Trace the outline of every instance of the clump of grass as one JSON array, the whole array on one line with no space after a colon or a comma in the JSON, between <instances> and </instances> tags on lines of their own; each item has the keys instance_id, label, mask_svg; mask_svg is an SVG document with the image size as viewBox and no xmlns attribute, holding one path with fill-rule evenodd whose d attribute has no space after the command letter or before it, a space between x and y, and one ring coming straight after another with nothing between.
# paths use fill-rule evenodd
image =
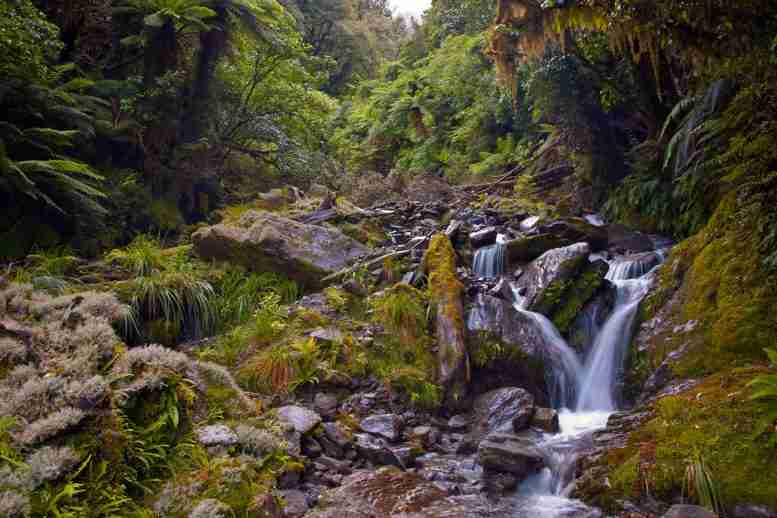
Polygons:
<instances>
[{"instance_id":1,"label":"clump of grass","mask_svg":"<svg viewBox=\"0 0 777 518\"><path fill-rule=\"evenodd\" d=\"M187 332L194 337L200 337L215 329L216 319L212 302L215 296L213 286L205 278L205 273L197 269L195 264L187 255L190 247L180 247L164 250L157 239L144 235L140 235L124 249L114 250L108 254L107 261L121 266L133 274L134 278L117 284L118 292L131 306L139 321L150 322L162 320L169 324L162 327L173 341Z\"/></svg>"},{"instance_id":2,"label":"clump of grass","mask_svg":"<svg viewBox=\"0 0 777 518\"><path fill-rule=\"evenodd\" d=\"M400 283L388 289L379 297L372 302L377 318L388 332L397 336L403 345L411 345L424 335L427 323L427 299L424 293L407 284Z\"/></svg>"},{"instance_id":3,"label":"clump of grass","mask_svg":"<svg viewBox=\"0 0 777 518\"><path fill-rule=\"evenodd\" d=\"M716 513L720 516L723 508L716 480L706 464L704 457L698 451L687 465L684 482L683 494L693 498L702 506L707 508Z\"/></svg>"},{"instance_id":4,"label":"clump of grass","mask_svg":"<svg viewBox=\"0 0 777 518\"><path fill-rule=\"evenodd\" d=\"M231 326L243 324L248 321L255 310L263 305L268 294L276 294L280 302L291 303L299 297L299 287L295 282L274 273L248 273L237 270L230 270L223 275L215 286L215 297L211 301L218 324L218 330L224 330Z\"/></svg>"}]
</instances>

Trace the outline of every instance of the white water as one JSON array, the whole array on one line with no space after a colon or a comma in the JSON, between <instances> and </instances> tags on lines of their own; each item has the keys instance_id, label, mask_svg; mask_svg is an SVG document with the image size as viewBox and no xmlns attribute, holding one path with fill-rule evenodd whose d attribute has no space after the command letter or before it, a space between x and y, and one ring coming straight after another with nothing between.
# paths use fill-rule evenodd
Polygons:
<instances>
[{"instance_id":1,"label":"white water","mask_svg":"<svg viewBox=\"0 0 777 518\"><path fill-rule=\"evenodd\" d=\"M560 434L545 434L538 445L544 453L546 468L522 482L517 495L514 518L530 517L553 518L570 516L594 518L602 515L597 511L589 508L579 501L567 498L573 488L576 462L579 452L592 443L593 432L604 428L611 413L617 409L617 383L621 373L639 304L649 291L651 282L648 272L643 272L627 259L621 259L612 262L606 278L616 285L617 292L615 306L611 314L597 334L585 362L581 362L547 317L523 309L524 300L516 294L515 309L534 319L545 340L552 366L551 402L559 411ZM636 274L642 276L636 279L627 278Z\"/></svg>"},{"instance_id":2,"label":"white water","mask_svg":"<svg viewBox=\"0 0 777 518\"><path fill-rule=\"evenodd\" d=\"M498 236L496 244L479 248L476 252L473 263L473 271L476 276L482 278L494 278L504 273L505 261L505 252L506 248L500 235Z\"/></svg>"}]
</instances>

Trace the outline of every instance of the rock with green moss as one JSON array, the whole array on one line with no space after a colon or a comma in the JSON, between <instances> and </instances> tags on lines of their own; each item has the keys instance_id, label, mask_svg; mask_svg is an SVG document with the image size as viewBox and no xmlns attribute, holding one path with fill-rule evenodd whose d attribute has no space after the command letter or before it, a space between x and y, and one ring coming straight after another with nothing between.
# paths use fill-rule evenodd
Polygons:
<instances>
[{"instance_id":1,"label":"rock with green moss","mask_svg":"<svg viewBox=\"0 0 777 518\"><path fill-rule=\"evenodd\" d=\"M469 359L466 346L465 335L464 312L462 300L463 286L456 275L456 256L450 239L444 234L437 234L432 238L424 260L425 268L429 276L429 286L431 297L437 308L436 329L436 336L438 343L438 380L444 391L446 401L454 405L460 404L467 392L470 379Z\"/></svg>"},{"instance_id":2,"label":"rock with green moss","mask_svg":"<svg viewBox=\"0 0 777 518\"><path fill-rule=\"evenodd\" d=\"M516 282L516 290L521 298L521 305L528 309L539 312L546 312L557 305L568 287L584 270L588 264L588 259L591 249L587 243L577 243L566 247L553 249L546 252L527 266L524 272Z\"/></svg>"},{"instance_id":3,"label":"rock with green moss","mask_svg":"<svg viewBox=\"0 0 777 518\"><path fill-rule=\"evenodd\" d=\"M195 250L202 258L229 261L243 266L253 271L272 271L281 273L304 284L318 286L323 278L344 268L352 262L368 253L368 248L332 228L300 223L275 214L257 211L248 211L233 225L221 224L200 229L192 235Z\"/></svg>"}]
</instances>

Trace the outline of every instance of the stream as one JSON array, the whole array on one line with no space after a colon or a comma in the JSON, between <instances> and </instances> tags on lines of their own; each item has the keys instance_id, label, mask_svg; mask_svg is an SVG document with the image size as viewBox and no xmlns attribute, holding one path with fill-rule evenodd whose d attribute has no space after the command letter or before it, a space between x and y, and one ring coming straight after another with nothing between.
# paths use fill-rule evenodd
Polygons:
<instances>
[{"instance_id":1,"label":"stream","mask_svg":"<svg viewBox=\"0 0 777 518\"><path fill-rule=\"evenodd\" d=\"M585 357L581 358L567 343L549 319L543 315L527 310L522 296L513 287L514 307L533 321L543 337L551 365L548 375L551 405L559 412L560 433L541 435L537 445L541 450L545 459L545 468L523 481L513 497L513 516L518 518L601 517L601 512L569 497L574 487L575 469L579 454L593 444L593 432L604 428L610 415L618 409L617 384L623 368L639 304L650 290L653 267L645 268L644 262L634 261L627 256L611 259L606 277L616 288L616 299L611 314L597 331L592 344ZM475 269L476 274L496 276L505 260L497 256L504 251L498 244L485 250ZM660 249L657 253L659 260L663 260L664 254Z\"/></svg>"}]
</instances>

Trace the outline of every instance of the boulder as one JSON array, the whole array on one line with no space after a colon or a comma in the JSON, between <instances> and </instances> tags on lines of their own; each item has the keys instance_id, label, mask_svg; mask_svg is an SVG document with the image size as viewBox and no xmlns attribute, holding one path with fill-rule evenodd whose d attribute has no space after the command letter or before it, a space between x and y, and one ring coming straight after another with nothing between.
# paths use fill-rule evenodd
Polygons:
<instances>
[{"instance_id":1,"label":"boulder","mask_svg":"<svg viewBox=\"0 0 777 518\"><path fill-rule=\"evenodd\" d=\"M324 492L321 496L317 507L309 511L304 517L309 518L436 518L469 517L494 518L507 516L509 504L490 502L483 494L478 494L451 496L436 484L425 480L417 474L401 470L395 467L385 467L374 471L364 471L355 473L345 478L339 487Z\"/></svg>"},{"instance_id":2,"label":"boulder","mask_svg":"<svg viewBox=\"0 0 777 518\"><path fill-rule=\"evenodd\" d=\"M658 252L652 251L633 254L620 258L611 268L613 272L609 272L610 278L617 279L631 279L640 277L646 274L656 266L661 263L662 259Z\"/></svg>"},{"instance_id":3,"label":"boulder","mask_svg":"<svg viewBox=\"0 0 777 518\"><path fill-rule=\"evenodd\" d=\"M538 227L539 232L545 234L551 234L567 241L568 244L583 242L588 243L593 251L603 250L607 248L609 241L608 230L604 227L596 226L581 218L570 217L557 220L543 224Z\"/></svg>"},{"instance_id":4,"label":"boulder","mask_svg":"<svg viewBox=\"0 0 777 518\"><path fill-rule=\"evenodd\" d=\"M663 516L662 518L717 518L716 514L703 507L692 505L673 505Z\"/></svg>"},{"instance_id":5,"label":"boulder","mask_svg":"<svg viewBox=\"0 0 777 518\"><path fill-rule=\"evenodd\" d=\"M403 467L402 462L389 447L388 443L383 439L366 433L362 434L354 434L354 447L358 454L362 457L377 465L391 465L399 467Z\"/></svg>"},{"instance_id":6,"label":"boulder","mask_svg":"<svg viewBox=\"0 0 777 518\"><path fill-rule=\"evenodd\" d=\"M194 233L192 237L195 251L202 258L228 261L240 264L253 271L272 271L281 273L297 281L314 286L320 285L323 278L344 268L354 260L368 254L369 249L335 229L327 227L300 223L275 214L257 211L248 211L234 224L220 224L203 228Z\"/></svg>"},{"instance_id":7,"label":"boulder","mask_svg":"<svg viewBox=\"0 0 777 518\"><path fill-rule=\"evenodd\" d=\"M523 263L530 262L549 250L570 244L565 240L551 234L539 234L508 241L506 244L506 252L507 258L510 263Z\"/></svg>"},{"instance_id":8,"label":"boulder","mask_svg":"<svg viewBox=\"0 0 777 518\"><path fill-rule=\"evenodd\" d=\"M540 407L536 407L530 423L531 427L540 429L548 433L558 433L560 429L558 412L554 409Z\"/></svg>"},{"instance_id":9,"label":"boulder","mask_svg":"<svg viewBox=\"0 0 777 518\"><path fill-rule=\"evenodd\" d=\"M436 234L431 240L424 259L425 270L428 274L431 297L436 306L436 334L438 345L437 361L438 365L438 382L442 386L444 403L454 409L461 404L469 389L469 361L465 339L464 316L462 297L463 286L457 277L456 266L456 255L450 240L445 234Z\"/></svg>"},{"instance_id":10,"label":"boulder","mask_svg":"<svg viewBox=\"0 0 777 518\"><path fill-rule=\"evenodd\" d=\"M341 424L334 422L322 424L324 436L329 440L341 448L346 448L351 442L350 434L345 430Z\"/></svg>"},{"instance_id":11,"label":"boulder","mask_svg":"<svg viewBox=\"0 0 777 518\"><path fill-rule=\"evenodd\" d=\"M487 470L511 473L517 476L521 480L543 468L544 461L542 453L530 439L512 434L508 434L496 432L488 435L480 444L478 448L478 459L481 465Z\"/></svg>"},{"instance_id":12,"label":"boulder","mask_svg":"<svg viewBox=\"0 0 777 518\"><path fill-rule=\"evenodd\" d=\"M539 303L543 302L542 297L544 291L553 284L562 283L574 278L588 263L588 257L592 248L586 243L581 242L561 248L557 248L547 251L531 263L520 278L516 281L515 286L519 291L526 293L522 297L521 306L531 310Z\"/></svg>"},{"instance_id":13,"label":"boulder","mask_svg":"<svg viewBox=\"0 0 777 518\"><path fill-rule=\"evenodd\" d=\"M777 512L766 507L752 504L739 504L734 507L730 514L731 518L777 518Z\"/></svg>"},{"instance_id":14,"label":"boulder","mask_svg":"<svg viewBox=\"0 0 777 518\"><path fill-rule=\"evenodd\" d=\"M295 431L303 435L309 432L319 424L322 420L320 415L315 412L300 406L290 405L279 407L276 412L279 420L287 423L292 426Z\"/></svg>"},{"instance_id":15,"label":"boulder","mask_svg":"<svg viewBox=\"0 0 777 518\"><path fill-rule=\"evenodd\" d=\"M299 490L290 489L292 490L279 491L279 493L284 502L283 512L283 516L287 518L300 518L308 511L309 507L305 493Z\"/></svg>"},{"instance_id":16,"label":"boulder","mask_svg":"<svg viewBox=\"0 0 777 518\"><path fill-rule=\"evenodd\" d=\"M196 433L198 441L204 446L208 447L215 446L230 446L238 443L239 440L237 434L230 428L224 425L211 425L197 429Z\"/></svg>"},{"instance_id":17,"label":"boulder","mask_svg":"<svg viewBox=\"0 0 777 518\"><path fill-rule=\"evenodd\" d=\"M496 227L487 227L485 228L469 234L469 238L472 248L478 248L496 243L497 231Z\"/></svg>"},{"instance_id":18,"label":"boulder","mask_svg":"<svg viewBox=\"0 0 777 518\"><path fill-rule=\"evenodd\" d=\"M650 236L646 234L632 230L620 224L612 224L607 227L609 249L616 253L630 253L647 252L651 251L655 248L654 243Z\"/></svg>"},{"instance_id":19,"label":"boulder","mask_svg":"<svg viewBox=\"0 0 777 518\"><path fill-rule=\"evenodd\" d=\"M492 432L507 432L526 428L534 412L534 397L524 389L513 387L506 387L488 392L478 397L475 401L473 407L473 413L475 417L475 422L473 428L473 433L482 436Z\"/></svg>"},{"instance_id":20,"label":"boulder","mask_svg":"<svg viewBox=\"0 0 777 518\"><path fill-rule=\"evenodd\" d=\"M338 400L336 396L326 393L317 393L314 398L314 408L320 415L326 418L331 418L336 415L338 407Z\"/></svg>"},{"instance_id":21,"label":"boulder","mask_svg":"<svg viewBox=\"0 0 777 518\"><path fill-rule=\"evenodd\" d=\"M360 425L360 429L365 432L382 437L391 442L395 442L399 439L401 430L401 423L399 418L394 414L378 414L369 416L361 421Z\"/></svg>"}]
</instances>

